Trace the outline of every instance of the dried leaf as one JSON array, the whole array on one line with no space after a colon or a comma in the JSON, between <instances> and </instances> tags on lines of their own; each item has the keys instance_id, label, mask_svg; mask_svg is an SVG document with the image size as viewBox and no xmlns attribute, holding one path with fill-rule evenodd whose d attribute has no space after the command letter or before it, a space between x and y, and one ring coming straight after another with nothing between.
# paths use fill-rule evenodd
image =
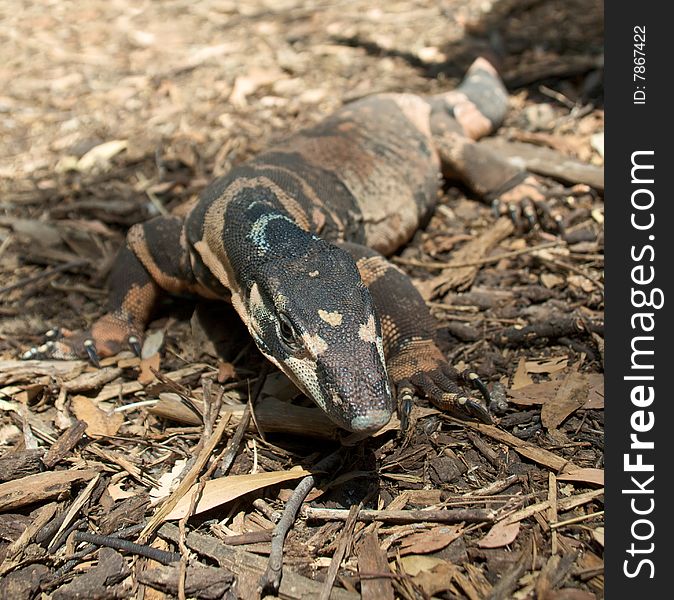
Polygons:
<instances>
[{"instance_id":1,"label":"dried leaf","mask_svg":"<svg viewBox=\"0 0 674 600\"><path fill-rule=\"evenodd\" d=\"M518 366L513 376L513 382L510 389L514 390L529 386L534 382L528 374L526 362L522 356L519 361Z\"/></svg>"},{"instance_id":2,"label":"dried leaf","mask_svg":"<svg viewBox=\"0 0 674 600\"><path fill-rule=\"evenodd\" d=\"M453 585L454 576L459 572L459 568L455 565L449 562L444 562L427 571L422 571L413 577L414 583L422 588L429 597L434 597L443 591L449 590Z\"/></svg>"},{"instance_id":3,"label":"dried leaf","mask_svg":"<svg viewBox=\"0 0 674 600\"><path fill-rule=\"evenodd\" d=\"M463 527L459 525L441 526L425 531L413 534L406 537L401 541L401 555L412 554L425 554L439 550L447 546L463 534Z\"/></svg>"},{"instance_id":4,"label":"dried leaf","mask_svg":"<svg viewBox=\"0 0 674 600\"><path fill-rule=\"evenodd\" d=\"M568 364L568 356L560 356L558 357L546 357L544 358L531 360L526 362L526 368L528 373L547 373L549 374L558 372L564 370Z\"/></svg>"},{"instance_id":5,"label":"dried leaf","mask_svg":"<svg viewBox=\"0 0 674 600\"><path fill-rule=\"evenodd\" d=\"M119 483L114 484L110 484L106 490L110 496L113 501L116 501L126 499L137 496L137 492L124 490Z\"/></svg>"},{"instance_id":6,"label":"dried leaf","mask_svg":"<svg viewBox=\"0 0 674 600\"><path fill-rule=\"evenodd\" d=\"M590 483L602 486L604 485L604 470L595 468L579 468L577 469L569 470L557 476L557 480Z\"/></svg>"},{"instance_id":7,"label":"dried leaf","mask_svg":"<svg viewBox=\"0 0 674 600\"><path fill-rule=\"evenodd\" d=\"M541 411L541 422L545 428L551 430L556 429L569 416L578 409L582 407L588 399L590 386L586 378L579 374L572 371L563 381L552 400L545 403Z\"/></svg>"},{"instance_id":8,"label":"dried leaf","mask_svg":"<svg viewBox=\"0 0 674 600\"><path fill-rule=\"evenodd\" d=\"M178 479L180 475L184 470L187 460L185 459L178 459L175 463L170 471L165 473L158 478L159 487L155 487L151 489L149 494L153 501L155 503L164 498L169 496L177 484Z\"/></svg>"},{"instance_id":9,"label":"dried leaf","mask_svg":"<svg viewBox=\"0 0 674 600\"><path fill-rule=\"evenodd\" d=\"M508 524L502 521L496 523L484 537L478 542L478 546L482 548L499 548L511 544L516 539L519 532L519 522L520 521Z\"/></svg>"},{"instance_id":10,"label":"dried leaf","mask_svg":"<svg viewBox=\"0 0 674 600\"><path fill-rule=\"evenodd\" d=\"M208 481L205 486L193 514L198 514L237 498L252 491L289 480L307 476L310 472L300 468L294 468L288 471L280 471L243 475L235 475ZM181 499L165 519L168 520L180 519L186 515L191 503L192 496L197 490L199 484L195 484Z\"/></svg>"},{"instance_id":11,"label":"dried leaf","mask_svg":"<svg viewBox=\"0 0 674 600\"><path fill-rule=\"evenodd\" d=\"M86 433L91 437L101 437L112 436L116 434L124 421L124 416L120 413L113 412L109 413L104 411L93 401L89 398L77 395L71 399L71 409L77 418L87 423Z\"/></svg>"},{"instance_id":12,"label":"dried leaf","mask_svg":"<svg viewBox=\"0 0 674 600\"><path fill-rule=\"evenodd\" d=\"M437 566L446 564L446 561L435 557L419 555L410 555L402 557L400 561L406 573L410 575L415 576L424 571L430 571L437 567Z\"/></svg>"},{"instance_id":13,"label":"dried leaf","mask_svg":"<svg viewBox=\"0 0 674 600\"><path fill-rule=\"evenodd\" d=\"M532 384L523 388L517 390L509 389L508 392L509 399L515 404L522 406L527 406L542 405L554 398L558 389L562 386L563 379L556 380ZM604 409L604 379L602 374L591 373L593 374L580 374L579 376L587 379L590 386L587 399L582 408L587 409Z\"/></svg>"}]
</instances>

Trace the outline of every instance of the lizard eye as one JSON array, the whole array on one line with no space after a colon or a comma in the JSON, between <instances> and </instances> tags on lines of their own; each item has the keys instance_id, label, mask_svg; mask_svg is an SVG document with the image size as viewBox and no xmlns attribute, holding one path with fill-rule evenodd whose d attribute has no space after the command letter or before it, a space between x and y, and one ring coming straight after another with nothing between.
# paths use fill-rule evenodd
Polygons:
<instances>
[{"instance_id":1,"label":"lizard eye","mask_svg":"<svg viewBox=\"0 0 674 600\"><path fill-rule=\"evenodd\" d=\"M283 342L290 350L295 351L301 349L301 344L299 335L289 319L285 314L281 313L279 315L279 330L280 336Z\"/></svg>"}]
</instances>

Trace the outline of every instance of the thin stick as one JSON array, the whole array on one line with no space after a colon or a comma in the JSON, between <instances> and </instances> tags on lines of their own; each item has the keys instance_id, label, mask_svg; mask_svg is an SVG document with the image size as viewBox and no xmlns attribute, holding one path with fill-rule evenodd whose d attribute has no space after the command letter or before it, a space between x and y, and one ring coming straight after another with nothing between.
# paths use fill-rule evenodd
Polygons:
<instances>
[{"instance_id":1,"label":"thin stick","mask_svg":"<svg viewBox=\"0 0 674 600\"><path fill-rule=\"evenodd\" d=\"M454 264L438 262L419 261L412 259L407 259L396 257L392 259L395 263L429 269L441 269L460 268L476 266L497 262L503 259L510 258L534 252L541 250L567 244L562 240L556 240L551 242L547 242L539 245L512 251L467 262Z\"/></svg>"},{"instance_id":2,"label":"thin stick","mask_svg":"<svg viewBox=\"0 0 674 600\"><path fill-rule=\"evenodd\" d=\"M314 475L309 475L300 481L286 505L281 518L277 524L272 535L271 549L266 570L260 579L259 587L262 593L272 593L277 594L281 584L283 563L283 545L288 532L294 523L300 507L315 484L316 479ZM335 470L341 458L341 449L329 455L314 466L315 471Z\"/></svg>"},{"instance_id":3,"label":"thin stick","mask_svg":"<svg viewBox=\"0 0 674 600\"><path fill-rule=\"evenodd\" d=\"M572 518L562 521L550 523L550 526L553 530L560 527L568 525L573 524L596 517L603 516L605 511L597 511L599 512L591 513Z\"/></svg>"},{"instance_id":4,"label":"thin stick","mask_svg":"<svg viewBox=\"0 0 674 600\"><path fill-rule=\"evenodd\" d=\"M450 523L467 522L473 523L480 522L494 522L494 512L480 509L467 509L409 510L367 510L360 510L356 520L368 522L378 521L383 522L407 523L430 522ZM349 511L344 509L330 509L306 507L302 510L303 516L310 520L320 520L345 521L349 515Z\"/></svg>"},{"instance_id":5,"label":"thin stick","mask_svg":"<svg viewBox=\"0 0 674 600\"><path fill-rule=\"evenodd\" d=\"M78 542L82 541L96 545L108 547L124 551L146 557L162 564L167 565L180 560L180 553L169 552L148 546L134 543L127 540L114 537L94 534L86 532L76 531L73 538Z\"/></svg>"}]
</instances>

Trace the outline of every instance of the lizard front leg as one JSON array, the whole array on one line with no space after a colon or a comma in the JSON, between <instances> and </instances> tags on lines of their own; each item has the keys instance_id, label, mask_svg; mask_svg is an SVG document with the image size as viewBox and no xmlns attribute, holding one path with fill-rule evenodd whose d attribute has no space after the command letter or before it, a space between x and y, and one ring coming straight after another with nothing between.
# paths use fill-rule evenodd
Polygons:
<instances>
[{"instance_id":1,"label":"lizard front leg","mask_svg":"<svg viewBox=\"0 0 674 600\"><path fill-rule=\"evenodd\" d=\"M196 294L212 298L216 296L197 281L193 272L189 248L185 237L182 220L174 217L161 217L133 226L128 232L125 243L120 250L113 265L109 281L110 293L108 311L91 326L90 330L49 336L46 343L23 354L23 358L53 358L57 359L88 358L97 365L99 358L114 355L126 348L130 348L139 355L144 331L159 300L165 295Z\"/></svg>"},{"instance_id":2,"label":"lizard front leg","mask_svg":"<svg viewBox=\"0 0 674 600\"><path fill-rule=\"evenodd\" d=\"M482 403L465 392L463 384L467 383L486 392L486 388L474 377L465 377L450 366L437 344L435 332L434 320L421 296L412 283L408 276L378 253L366 247L349 243L340 243L354 258L362 278L373 298L381 322L387 370L396 390L398 400L411 391L415 391L427 397L435 406L460 418L473 418L490 424L491 418L488 411Z\"/></svg>"}]
</instances>

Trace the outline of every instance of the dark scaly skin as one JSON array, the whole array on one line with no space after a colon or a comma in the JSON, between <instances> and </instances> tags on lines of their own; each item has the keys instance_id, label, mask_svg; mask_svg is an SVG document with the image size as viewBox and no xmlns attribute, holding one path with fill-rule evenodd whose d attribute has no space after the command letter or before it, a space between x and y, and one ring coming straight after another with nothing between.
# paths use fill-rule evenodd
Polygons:
<instances>
[{"instance_id":1,"label":"dark scaly skin","mask_svg":"<svg viewBox=\"0 0 674 600\"><path fill-rule=\"evenodd\" d=\"M112 274L109 312L93 325L90 332L52 341L26 356L111 356L127 345L136 349L155 305L162 294L192 294L231 302L264 355L277 365L339 425L350 431L371 432L381 428L392 415L395 391L414 389L441 407L462 416L489 420L485 409L461 390L462 378L448 364L436 344L432 317L408 278L383 257L403 246L431 215L443 173L461 179L486 199L495 190L514 201L537 190L534 179L472 142L492 132L502 122L507 106L507 94L491 65L479 58L458 90L428 98L405 94L380 94L349 104L317 125L300 132L210 184L185 221L162 217L131 228Z\"/></svg>"}]
</instances>

